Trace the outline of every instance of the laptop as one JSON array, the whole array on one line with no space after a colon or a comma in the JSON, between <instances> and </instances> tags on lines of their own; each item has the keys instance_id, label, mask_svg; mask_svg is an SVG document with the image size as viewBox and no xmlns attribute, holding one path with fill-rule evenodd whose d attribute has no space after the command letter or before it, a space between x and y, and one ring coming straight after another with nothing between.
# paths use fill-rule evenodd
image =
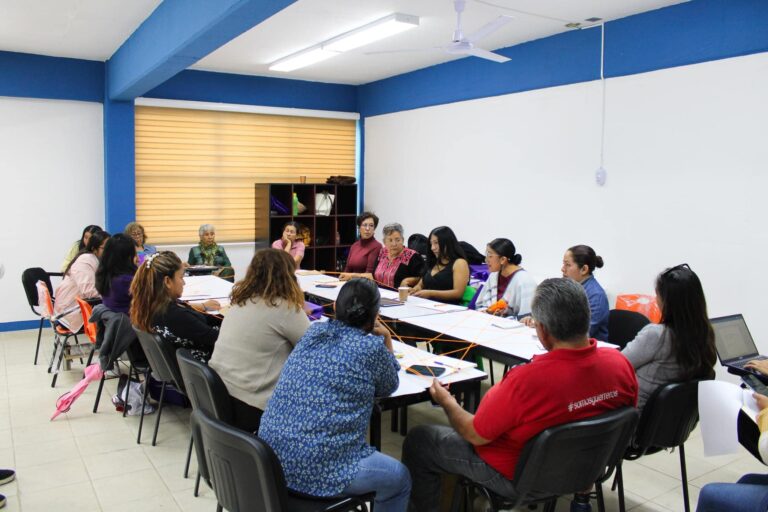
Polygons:
<instances>
[{"instance_id":1,"label":"laptop","mask_svg":"<svg viewBox=\"0 0 768 512\"><path fill-rule=\"evenodd\" d=\"M715 343L718 357L722 366L728 367L730 372L740 375L752 373L760 375L758 372L743 368L745 364L752 360L768 359L766 356L760 355L744 319L740 314L710 319L715 333Z\"/></svg>"}]
</instances>

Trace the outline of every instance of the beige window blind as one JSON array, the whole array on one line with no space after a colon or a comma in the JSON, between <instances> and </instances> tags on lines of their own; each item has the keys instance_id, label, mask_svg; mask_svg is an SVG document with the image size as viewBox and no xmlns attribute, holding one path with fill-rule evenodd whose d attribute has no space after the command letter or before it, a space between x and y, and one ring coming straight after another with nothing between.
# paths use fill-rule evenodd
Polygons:
<instances>
[{"instance_id":1,"label":"beige window blind","mask_svg":"<svg viewBox=\"0 0 768 512\"><path fill-rule=\"evenodd\" d=\"M136 155L136 216L147 232L150 243L186 243L198 241L198 227L204 223L215 224L218 242L250 241L267 236L268 218L257 219L255 203L269 201L266 197L256 198L254 184L300 182L303 178L308 183L324 183L329 175L355 175L356 121L350 120L138 106L135 110Z\"/></svg>"}]
</instances>

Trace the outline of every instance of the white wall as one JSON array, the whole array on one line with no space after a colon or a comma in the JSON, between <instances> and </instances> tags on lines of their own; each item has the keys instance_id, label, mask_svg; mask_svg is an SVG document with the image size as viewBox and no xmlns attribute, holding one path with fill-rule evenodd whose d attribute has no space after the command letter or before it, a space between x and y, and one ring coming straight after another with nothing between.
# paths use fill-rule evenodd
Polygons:
<instances>
[{"instance_id":1,"label":"white wall","mask_svg":"<svg viewBox=\"0 0 768 512\"><path fill-rule=\"evenodd\" d=\"M0 174L2 181L0 192L3 226L0 230L0 261L5 267L5 276L0 282L0 296L2 303L0 310L0 323L36 318L28 308L20 277L25 268L36 266L58 271L71 245L80 235L84 226L91 224L104 225L103 134L102 104L97 103L0 97Z\"/></svg>"},{"instance_id":2,"label":"white wall","mask_svg":"<svg viewBox=\"0 0 768 512\"><path fill-rule=\"evenodd\" d=\"M606 266L596 274L611 297L623 292L652 292L654 277L665 267L686 262L701 276L712 316L743 312L761 351L768 354L768 317L764 316L766 283L762 259L768 252L768 197L768 53L607 80L606 89L607 114L605 156L608 181L602 189L594 183L594 170L599 166L601 83L593 82L421 109L365 119L365 207L374 211L386 222L401 221L408 232L427 232L436 225L451 225L460 238L471 242L482 252L486 242L499 235L513 239L523 257L523 265L539 278L558 276L564 249L579 242L591 245L605 258Z\"/></svg>"}]
</instances>

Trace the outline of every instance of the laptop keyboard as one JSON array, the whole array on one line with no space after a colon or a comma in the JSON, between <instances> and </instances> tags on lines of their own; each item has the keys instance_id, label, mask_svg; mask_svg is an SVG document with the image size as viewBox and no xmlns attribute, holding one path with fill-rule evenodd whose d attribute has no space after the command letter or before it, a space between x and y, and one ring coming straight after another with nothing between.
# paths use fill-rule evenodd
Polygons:
<instances>
[{"instance_id":1,"label":"laptop keyboard","mask_svg":"<svg viewBox=\"0 0 768 512\"><path fill-rule=\"evenodd\" d=\"M756 360L763 360L768 359L766 356L756 356L756 357L736 362L731 363L731 367L732 366L739 368L743 368L748 362Z\"/></svg>"}]
</instances>

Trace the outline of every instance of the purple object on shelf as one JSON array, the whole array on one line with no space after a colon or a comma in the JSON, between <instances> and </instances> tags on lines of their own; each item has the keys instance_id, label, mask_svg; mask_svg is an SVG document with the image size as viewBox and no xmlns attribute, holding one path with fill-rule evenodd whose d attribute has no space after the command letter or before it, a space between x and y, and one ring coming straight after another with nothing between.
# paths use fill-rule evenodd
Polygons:
<instances>
[{"instance_id":1,"label":"purple object on shelf","mask_svg":"<svg viewBox=\"0 0 768 512\"><path fill-rule=\"evenodd\" d=\"M276 212L281 215L286 215L291 214L289 210L283 203L278 200L273 196L270 196L270 208Z\"/></svg>"},{"instance_id":2,"label":"purple object on shelf","mask_svg":"<svg viewBox=\"0 0 768 512\"><path fill-rule=\"evenodd\" d=\"M474 265L469 265L470 269L470 278L477 279L483 281L487 280L489 275L488 266L485 264L472 264Z\"/></svg>"},{"instance_id":3,"label":"purple object on shelf","mask_svg":"<svg viewBox=\"0 0 768 512\"><path fill-rule=\"evenodd\" d=\"M307 313L310 320L311 321L319 320L323 314L323 307L317 304L312 303L305 300L305 310Z\"/></svg>"}]
</instances>

